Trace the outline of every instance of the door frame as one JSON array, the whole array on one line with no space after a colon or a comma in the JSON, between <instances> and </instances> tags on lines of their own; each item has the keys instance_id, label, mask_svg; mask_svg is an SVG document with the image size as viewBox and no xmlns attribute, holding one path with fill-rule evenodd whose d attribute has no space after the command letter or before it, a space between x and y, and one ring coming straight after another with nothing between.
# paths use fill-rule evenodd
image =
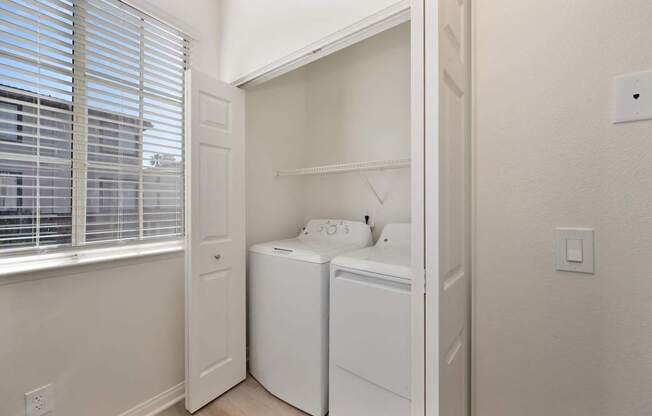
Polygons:
<instances>
[{"instance_id":1,"label":"door frame","mask_svg":"<svg viewBox=\"0 0 652 416\"><path fill-rule=\"evenodd\" d=\"M426 188L426 174L438 173L438 157L426 156L426 136L437 141L438 129L436 108L430 107L426 110L426 102L438 104L437 91L425 88L430 84L436 86L438 70L428 78L424 68L438 65L437 44L426 47L425 40L437 34L436 23L430 19L426 21L425 17L433 6L424 0L403 0L390 7L351 26L330 35L265 67L231 82L233 86L245 88L263 83L405 22L411 21L411 227L411 267L413 271L412 286L412 312L411 317L412 339L411 359L412 363L412 401L411 416L426 416L426 402L435 403L438 398L426 393L427 375L438 369L426 367L426 337L438 339L438 321L426 327L426 261L435 261L436 257L427 259L426 236L438 229L432 223L426 231L427 220L432 217L426 214L426 206L433 206L433 197L437 196L438 188ZM436 252L438 245L429 245L428 253ZM428 270L437 270L436 266L430 263ZM428 183L438 184L436 180Z\"/></svg>"},{"instance_id":2,"label":"door frame","mask_svg":"<svg viewBox=\"0 0 652 416\"><path fill-rule=\"evenodd\" d=\"M426 408L426 318L425 314L426 302L426 195L426 150L425 146L426 130L426 77L425 22L425 0L411 0L411 225L411 263L413 272L412 281L412 305L411 318L412 326L411 353L412 369L411 373L412 399L411 416L424 416Z\"/></svg>"},{"instance_id":3,"label":"door frame","mask_svg":"<svg viewBox=\"0 0 652 416\"><path fill-rule=\"evenodd\" d=\"M424 228L425 235L423 244L425 271L423 280L428 292L424 302L423 329L424 338L423 361L413 363L413 382L420 365L424 369L423 388L423 408L413 404L413 415L440 416L440 347L439 343L440 329L440 254L442 249L440 241L440 135L440 73L441 69L440 50L440 36L446 36L440 29L440 5L441 1L413 0L412 11L413 26L416 21L421 27L423 38L423 61L419 62L413 58L413 65L420 63L423 67L421 90L423 98L422 130L417 131L413 124L413 140L417 140L414 135L422 135L424 148L423 154L424 164L423 168ZM464 98L466 107L465 128L466 132L465 145L465 217L469 228L465 230L464 243L469 255L468 264L469 277L468 284L468 338L469 350L466 358L468 366L467 414L474 415L474 360L475 354L474 329L474 257L475 215L474 170L473 99L472 57L474 10L473 0L464 0L466 8L464 41L465 49L467 90ZM416 325L419 317L415 316L412 321Z\"/></svg>"},{"instance_id":4,"label":"door frame","mask_svg":"<svg viewBox=\"0 0 652 416\"><path fill-rule=\"evenodd\" d=\"M440 248L439 205L440 180L439 175L439 98L440 94L439 81L440 74L439 51L439 1L434 2L424 1L422 10L424 45L424 150L425 165L424 169L425 241L424 246L425 276L427 291L424 304L424 388L425 392L423 414L427 416L439 416L439 411L439 295L439 252Z\"/></svg>"}]
</instances>

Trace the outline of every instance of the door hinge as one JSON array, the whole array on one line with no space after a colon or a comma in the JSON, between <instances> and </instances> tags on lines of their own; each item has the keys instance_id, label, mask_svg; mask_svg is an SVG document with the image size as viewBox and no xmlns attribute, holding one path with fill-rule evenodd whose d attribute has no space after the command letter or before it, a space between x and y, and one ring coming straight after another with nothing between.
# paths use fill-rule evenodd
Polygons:
<instances>
[{"instance_id":1,"label":"door hinge","mask_svg":"<svg viewBox=\"0 0 652 416\"><path fill-rule=\"evenodd\" d=\"M427 291L427 277L426 270L424 269L422 269L423 283L423 289L424 295Z\"/></svg>"}]
</instances>

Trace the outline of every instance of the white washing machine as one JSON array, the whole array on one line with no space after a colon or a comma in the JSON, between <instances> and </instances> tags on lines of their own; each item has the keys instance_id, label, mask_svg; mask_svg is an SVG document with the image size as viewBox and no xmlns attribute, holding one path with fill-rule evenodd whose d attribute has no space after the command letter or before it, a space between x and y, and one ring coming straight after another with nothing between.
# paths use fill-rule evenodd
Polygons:
<instances>
[{"instance_id":1,"label":"white washing machine","mask_svg":"<svg viewBox=\"0 0 652 416\"><path fill-rule=\"evenodd\" d=\"M385 227L380 238L375 246L338 256L331 261L330 297L330 416L409 416L411 403L410 385L411 371L411 317L410 224L390 224Z\"/></svg>"},{"instance_id":2,"label":"white washing machine","mask_svg":"<svg viewBox=\"0 0 652 416\"><path fill-rule=\"evenodd\" d=\"M292 405L314 416L322 416L328 412L328 325L329 291L329 263L336 255L372 245L371 229L364 223L338 220L311 220L297 238L254 245L249 250L249 369L254 378L271 393Z\"/></svg>"}]
</instances>

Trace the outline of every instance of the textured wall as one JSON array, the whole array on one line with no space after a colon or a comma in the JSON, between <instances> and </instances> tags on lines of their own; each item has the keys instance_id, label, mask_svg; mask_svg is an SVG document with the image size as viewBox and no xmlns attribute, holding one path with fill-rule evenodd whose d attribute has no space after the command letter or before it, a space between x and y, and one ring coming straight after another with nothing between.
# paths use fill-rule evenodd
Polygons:
<instances>
[{"instance_id":1,"label":"textured wall","mask_svg":"<svg viewBox=\"0 0 652 416\"><path fill-rule=\"evenodd\" d=\"M652 4L647 0L614 0L542 1L476 0L475 5L475 125L476 255L475 259L476 331L476 414L480 416L579 416L648 415L652 413L652 168L652 123L648 121L623 125L610 124L612 77L622 73L652 68ZM554 271L554 228L558 226L594 227L596 231L596 273L593 277Z\"/></svg>"}]
</instances>

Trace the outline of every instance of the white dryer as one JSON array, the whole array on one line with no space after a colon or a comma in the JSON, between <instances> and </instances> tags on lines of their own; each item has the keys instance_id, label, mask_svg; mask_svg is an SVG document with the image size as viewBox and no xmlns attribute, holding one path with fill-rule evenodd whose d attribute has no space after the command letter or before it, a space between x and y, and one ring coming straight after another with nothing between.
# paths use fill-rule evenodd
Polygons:
<instances>
[{"instance_id":1,"label":"white dryer","mask_svg":"<svg viewBox=\"0 0 652 416\"><path fill-rule=\"evenodd\" d=\"M364 223L338 220L311 220L297 238L254 245L249 250L249 369L253 377L271 393L292 405L314 416L322 416L328 412L328 335L329 263L335 255L372 245L371 229Z\"/></svg>"},{"instance_id":2,"label":"white dryer","mask_svg":"<svg viewBox=\"0 0 652 416\"><path fill-rule=\"evenodd\" d=\"M359 250L336 257L331 261L330 316L330 393L329 404L331 416L409 416L411 403L410 385L411 369L410 359L411 355L411 281L410 258L410 224L390 224L385 227L379 240L375 246Z\"/></svg>"}]
</instances>

